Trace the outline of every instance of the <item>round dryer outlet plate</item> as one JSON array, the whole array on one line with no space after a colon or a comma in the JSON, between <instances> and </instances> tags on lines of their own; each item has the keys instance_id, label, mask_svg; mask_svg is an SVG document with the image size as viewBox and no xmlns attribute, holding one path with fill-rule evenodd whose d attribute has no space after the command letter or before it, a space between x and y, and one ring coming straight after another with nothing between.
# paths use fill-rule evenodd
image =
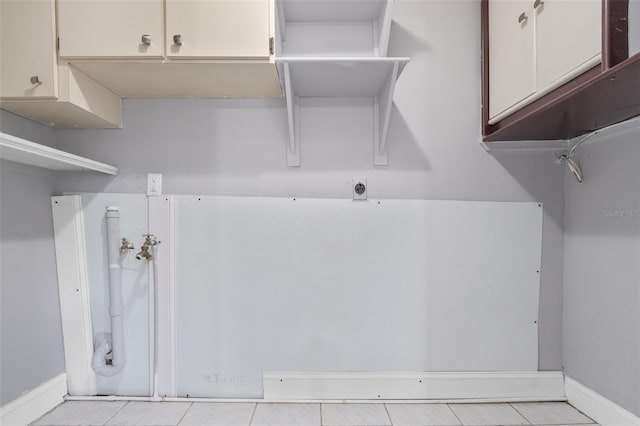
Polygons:
<instances>
[{"instance_id":1,"label":"round dryer outlet plate","mask_svg":"<svg viewBox=\"0 0 640 426\"><path fill-rule=\"evenodd\" d=\"M354 178L352 187L353 189L353 200L367 200L367 183L366 178Z\"/></svg>"}]
</instances>

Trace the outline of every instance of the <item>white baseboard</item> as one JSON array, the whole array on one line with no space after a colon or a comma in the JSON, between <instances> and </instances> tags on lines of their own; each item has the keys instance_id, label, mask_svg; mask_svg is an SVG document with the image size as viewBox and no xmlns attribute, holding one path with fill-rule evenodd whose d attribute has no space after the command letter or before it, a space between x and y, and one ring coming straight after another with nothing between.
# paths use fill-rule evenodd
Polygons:
<instances>
[{"instance_id":1,"label":"white baseboard","mask_svg":"<svg viewBox=\"0 0 640 426\"><path fill-rule=\"evenodd\" d=\"M65 372L32 390L24 394L17 399L0 408L0 424L3 426L16 426L27 425L40 417L58 405L63 402L63 398L67 393L67 377Z\"/></svg>"},{"instance_id":2,"label":"white baseboard","mask_svg":"<svg viewBox=\"0 0 640 426\"><path fill-rule=\"evenodd\" d=\"M599 394L567 376L565 379L565 392L569 403L603 426L636 426L640 425L640 418Z\"/></svg>"},{"instance_id":3,"label":"white baseboard","mask_svg":"<svg viewBox=\"0 0 640 426\"><path fill-rule=\"evenodd\" d=\"M315 399L348 400L402 399L407 400L429 399L434 400L462 399L475 400L489 399L494 400L565 400L563 372L508 372L410 373L263 373L264 400L311 400Z\"/></svg>"}]
</instances>

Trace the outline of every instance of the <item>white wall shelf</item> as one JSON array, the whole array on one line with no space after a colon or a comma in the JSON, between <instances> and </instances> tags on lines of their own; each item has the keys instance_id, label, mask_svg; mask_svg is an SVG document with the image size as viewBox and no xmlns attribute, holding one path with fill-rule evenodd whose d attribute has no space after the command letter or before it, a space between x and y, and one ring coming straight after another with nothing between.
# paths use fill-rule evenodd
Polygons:
<instances>
[{"instance_id":1,"label":"white wall shelf","mask_svg":"<svg viewBox=\"0 0 640 426\"><path fill-rule=\"evenodd\" d=\"M385 57L387 53L393 5L393 0L346 0L342 1L322 0L280 0L276 2L279 41L288 41L288 34L290 26L296 29L294 37L308 38L318 40L322 40L321 44L331 44L335 41L340 42L339 38L332 41L332 30L327 28L324 24L337 24L348 25L352 27L365 25L369 27L371 39L372 55ZM277 49L283 55L288 55L287 49ZM348 43L349 39L342 38L342 42ZM300 31L300 25L307 28Z\"/></svg>"},{"instance_id":2,"label":"white wall shelf","mask_svg":"<svg viewBox=\"0 0 640 426\"><path fill-rule=\"evenodd\" d=\"M93 171L113 175L118 175L118 168L110 165L92 160L62 151L43 145L0 132L0 158L24 164L50 169L56 171Z\"/></svg>"},{"instance_id":3,"label":"white wall shelf","mask_svg":"<svg viewBox=\"0 0 640 426\"><path fill-rule=\"evenodd\" d=\"M373 136L374 165L384 166L388 164L386 139L392 106L395 83L410 58L386 58L388 49L392 18L393 0L276 0L276 62L285 94L289 124L289 142L287 148L287 165L300 167L299 97L369 97L373 99Z\"/></svg>"},{"instance_id":4,"label":"white wall shelf","mask_svg":"<svg viewBox=\"0 0 640 426\"><path fill-rule=\"evenodd\" d=\"M386 139L393 100L393 95L396 81L410 58L362 57L337 57L331 58L309 57L276 58L285 91L289 124L289 142L287 150L287 165L292 166L300 166L299 105L299 97L372 97L374 101L374 165L387 166L387 150Z\"/></svg>"},{"instance_id":5,"label":"white wall shelf","mask_svg":"<svg viewBox=\"0 0 640 426\"><path fill-rule=\"evenodd\" d=\"M315 0L280 0L279 4L286 22L295 21L302 21L306 22L317 21L368 21L377 20L384 11L385 4L392 2L385 0L351 0L337 1Z\"/></svg>"},{"instance_id":6,"label":"white wall shelf","mask_svg":"<svg viewBox=\"0 0 640 426\"><path fill-rule=\"evenodd\" d=\"M276 0L276 63L286 99L289 127L289 142L287 148L287 166L300 166L300 141L299 118L301 97L368 97L373 99L373 137L374 165L384 166L388 164L386 140L396 81L410 58L391 58L387 57L392 18L393 0Z\"/></svg>"}]
</instances>

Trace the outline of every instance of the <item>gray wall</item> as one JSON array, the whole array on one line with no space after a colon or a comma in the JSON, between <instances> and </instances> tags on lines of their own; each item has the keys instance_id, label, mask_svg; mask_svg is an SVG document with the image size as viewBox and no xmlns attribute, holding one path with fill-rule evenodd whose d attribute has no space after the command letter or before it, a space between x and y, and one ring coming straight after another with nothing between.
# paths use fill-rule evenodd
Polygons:
<instances>
[{"instance_id":1,"label":"gray wall","mask_svg":"<svg viewBox=\"0 0 640 426\"><path fill-rule=\"evenodd\" d=\"M143 193L146 189L146 173L151 172L163 173L164 193L191 194L318 197L350 198L352 177L367 176L370 198L461 199L470 200L541 201L545 204L542 283L540 305L540 369L560 370L561 366L563 207L562 168L556 164L552 153L535 151L489 155L480 145L480 7L478 1L426 1L398 0L395 5L390 55L412 56L412 60L398 82L389 133L389 167L376 169L372 165L372 111L370 99L304 99L301 113L302 167L298 169L286 167L285 146L287 139L286 111L282 100L124 100L124 128L116 130L57 130L59 148L119 166L122 172L115 178L73 173L64 174L58 180L58 191L120 192Z\"/></svg>"},{"instance_id":2,"label":"gray wall","mask_svg":"<svg viewBox=\"0 0 640 426\"><path fill-rule=\"evenodd\" d=\"M567 173L565 180L566 209L565 224L564 299L564 363L567 375L636 414L640 414L640 118L623 124L626 130L607 131L590 139L576 151L584 173L584 182L580 185Z\"/></svg>"},{"instance_id":3,"label":"gray wall","mask_svg":"<svg viewBox=\"0 0 640 426\"><path fill-rule=\"evenodd\" d=\"M56 272L52 219L50 200L55 184L55 175L43 169L2 161L0 165L0 374L0 405L4 405L26 392L64 372L64 360ZM49 128L0 110L0 131L49 145L55 144L54 132Z\"/></svg>"}]
</instances>

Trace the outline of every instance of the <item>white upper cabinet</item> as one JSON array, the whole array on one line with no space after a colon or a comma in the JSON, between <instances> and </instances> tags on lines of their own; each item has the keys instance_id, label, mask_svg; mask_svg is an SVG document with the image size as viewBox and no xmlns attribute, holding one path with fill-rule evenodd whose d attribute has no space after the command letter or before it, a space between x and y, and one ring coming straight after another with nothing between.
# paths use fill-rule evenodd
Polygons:
<instances>
[{"instance_id":1,"label":"white upper cabinet","mask_svg":"<svg viewBox=\"0 0 640 426\"><path fill-rule=\"evenodd\" d=\"M270 39L272 31L273 9L272 0L58 0L58 27L60 42L59 54L62 59L112 59L145 58L201 59L268 59L270 55Z\"/></svg>"},{"instance_id":2,"label":"white upper cabinet","mask_svg":"<svg viewBox=\"0 0 640 426\"><path fill-rule=\"evenodd\" d=\"M30 1L20 0L0 0L0 52L2 56L0 63L0 98L55 98L57 94L57 77L55 40L55 5L53 0Z\"/></svg>"},{"instance_id":3,"label":"white upper cabinet","mask_svg":"<svg viewBox=\"0 0 640 426\"><path fill-rule=\"evenodd\" d=\"M271 4L269 0L166 0L166 35L167 57L172 58L196 59L201 58L251 58L262 59L270 57L270 42L272 21Z\"/></svg>"},{"instance_id":4,"label":"white upper cabinet","mask_svg":"<svg viewBox=\"0 0 640 426\"><path fill-rule=\"evenodd\" d=\"M492 117L534 93L536 88L535 71L535 58L534 21L530 5L530 0L494 0L489 2L489 35L490 57L489 63L490 113Z\"/></svg>"},{"instance_id":5,"label":"white upper cabinet","mask_svg":"<svg viewBox=\"0 0 640 426\"><path fill-rule=\"evenodd\" d=\"M599 62L601 51L601 28L602 4L601 0L544 0L535 3L536 24L537 32L537 89L541 90L566 77L572 77L571 72L578 69L584 64L588 66L594 58Z\"/></svg>"},{"instance_id":6,"label":"white upper cabinet","mask_svg":"<svg viewBox=\"0 0 640 426\"><path fill-rule=\"evenodd\" d=\"M58 0L58 28L60 41L59 54L61 58L161 58L164 53L163 42L164 38L163 25L163 0L137 0L117 1L95 0Z\"/></svg>"},{"instance_id":7,"label":"white upper cabinet","mask_svg":"<svg viewBox=\"0 0 640 426\"><path fill-rule=\"evenodd\" d=\"M601 60L602 0L489 0L489 118L489 124L493 124L598 64Z\"/></svg>"}]
</instances>

